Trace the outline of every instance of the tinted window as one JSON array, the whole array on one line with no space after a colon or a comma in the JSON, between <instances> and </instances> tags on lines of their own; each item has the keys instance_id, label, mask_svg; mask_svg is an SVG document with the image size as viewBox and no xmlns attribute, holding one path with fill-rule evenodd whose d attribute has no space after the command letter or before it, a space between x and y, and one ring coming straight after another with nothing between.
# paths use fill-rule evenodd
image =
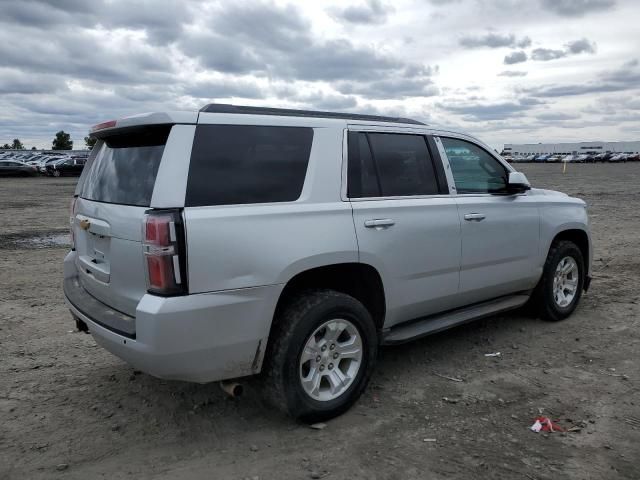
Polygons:
<instances>
[{"instance_id":1,"label":"tinted window","mask_svg":"<svg viewBox=\"0 0 640 480\"><path fill-rule=\"evenodd\" d=\"M313 137L312 128L230 125L199 125L196 130L187 185L186 206L195 206L296 201L299 197L304 183Z\"/></svg>"},{"instance_id":2,"label":"tinted window","mask_svg":"<svg viewBox=\"0 0 640 480\"><path fill-rule=\"evenodd\" d=\"M381 195L376 172L366 134L355 132L349 132L348 137L348 194L349 198L375 197Z\"/></svg>"},{"instance_id":3,"label":"tinted window","mask_svg":"<svg viewBox=\"0 0 640 480\"><path fill-rule=\"evenodd\" d=\"M498 193L506 191L507 179L507 171L503 165L491 155L480 147L464 140L449 138L441 138L445 150L449 161L458 193Z\"/></svg>"},{"instance_id":4,"label":"tinted window","mask_svg":"<svg viewBox=\"0 0 640 480\"><path fill-rule=\"evenodd\" d=\"M107 137L95 157L83 182L80 196L87 199L104 202L140 206L149 206L158 169L171 126L160 126L139 128L126 133Z\"/></svg>"},{"instance_id":5,"label":"tinted window","mask_svg":"<svg viewBox=\"0 0 640 480\"><path fill-rule=\"evenodd\" d=\"M436 177L424 136L414 135L375 133L369 133L368 137L379 178L382 196L406 196L439 194Z\"/></svg>"}]
</instances>

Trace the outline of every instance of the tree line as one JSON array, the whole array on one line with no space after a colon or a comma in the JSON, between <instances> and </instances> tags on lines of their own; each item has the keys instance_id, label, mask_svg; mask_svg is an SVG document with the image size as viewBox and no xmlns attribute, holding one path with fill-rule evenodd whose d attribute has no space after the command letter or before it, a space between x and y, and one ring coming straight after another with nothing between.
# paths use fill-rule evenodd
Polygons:
<instances>
[{"instance_id":1,"label":"tree line","mask_svg":"<svg viewBox=\"0 0 640 480\"><path fill-rule=\"evenodd\" d=\"M55 134L55 136L52 142L52 150L73 150L73 141L70 135L62 130ZM24 144L16 137L11 144L7 143L1 146L0 149L26 150ZM95 138L87 136L84 139L86 147L90 150L92 149L96 142ZM30 149L36 150L35 146Z\"/></svg>"}]
</instances>

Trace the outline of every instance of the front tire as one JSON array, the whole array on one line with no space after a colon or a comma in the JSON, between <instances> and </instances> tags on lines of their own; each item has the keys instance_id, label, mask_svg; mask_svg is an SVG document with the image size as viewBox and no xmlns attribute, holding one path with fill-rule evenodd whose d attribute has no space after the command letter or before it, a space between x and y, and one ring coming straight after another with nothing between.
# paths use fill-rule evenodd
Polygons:
<instances>
[{"instance_id":1,"label":"front tire","mask_svg":"<svg viewBox=\"0 0 640 480\"><path fill-rule=\"evenodd\" d=\"M330 419L343 413L355 403L369 382L376 361L378 341L375 325L369 311L356 299L348 295L330 290L311 290L295 295L277 315L266 354L262 378L264 396L269 403L301 421L314 422Z\"/></svg>"},{"instance_id":2,"label":"front tire","mask_svg":"<svg viewBox=\"0 0 640 480\"><path fill-rule=\"evenodd\" d=\"M558 241L551 245L545 264L542 277L532 297L533 303L537 308L540 315L543 319L551 321L560 321L570 316L576 308L582 294L585 274L584 259L581 251L576 244L570 241Z\"/></svg>"}]
</instances>

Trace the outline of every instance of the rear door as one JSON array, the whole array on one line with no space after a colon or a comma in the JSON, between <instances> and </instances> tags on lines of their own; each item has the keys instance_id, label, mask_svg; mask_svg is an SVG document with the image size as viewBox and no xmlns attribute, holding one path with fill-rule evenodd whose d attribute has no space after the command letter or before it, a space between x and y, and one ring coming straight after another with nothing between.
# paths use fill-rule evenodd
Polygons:
<instances>
[{"instance_id":1,"label":"rear door","mask_svg":"<svg viewBox=\"0 0 640 480\"><path fill-rule=\"evenodd\" d=\"M168 125L133 127L121 132L115 131L96 144L96 150L79 181L73 226L77 254L76 265L80 282L91 295L118 311L134 316L137 304L147 290L146 271L142 247L142 232L144 215L151 205L157 178L162 165L164 152L170 148L172 127Z\"/></svg>"},{"instance_id":2,"label":"rear door","mask_svg":"<svg viewBox=\"0 0 640 480\"><path fill-rule=\"evenodd\" d=\"M419 134L371 131L367 132L350 131L348 137L347 196L351 202L361 262L372 265L382 274L387 302L386 327L405 321L456 307L459 278L460 256L460 224L455 201L449 194L442 166L433 161L427 137Z\"/></svg>"}]
</instances>

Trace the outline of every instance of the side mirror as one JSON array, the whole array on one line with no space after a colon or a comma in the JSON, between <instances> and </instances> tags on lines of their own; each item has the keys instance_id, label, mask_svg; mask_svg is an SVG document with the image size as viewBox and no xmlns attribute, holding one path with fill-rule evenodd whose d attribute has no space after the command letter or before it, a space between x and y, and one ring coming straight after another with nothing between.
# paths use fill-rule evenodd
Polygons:
<instances>
[{"instance_id":1,"label":"side mirror","mask_svg":"<svg viewBox=\"0 0 640 480\"><path fill-rule=\"evenodd\" d=\"M508 182L507 187L508 193L512 194L516 194L523 193L531 188L530 184L524 173L520 172L510 172L508 178Z\"/></svg>"}]
</instances>

